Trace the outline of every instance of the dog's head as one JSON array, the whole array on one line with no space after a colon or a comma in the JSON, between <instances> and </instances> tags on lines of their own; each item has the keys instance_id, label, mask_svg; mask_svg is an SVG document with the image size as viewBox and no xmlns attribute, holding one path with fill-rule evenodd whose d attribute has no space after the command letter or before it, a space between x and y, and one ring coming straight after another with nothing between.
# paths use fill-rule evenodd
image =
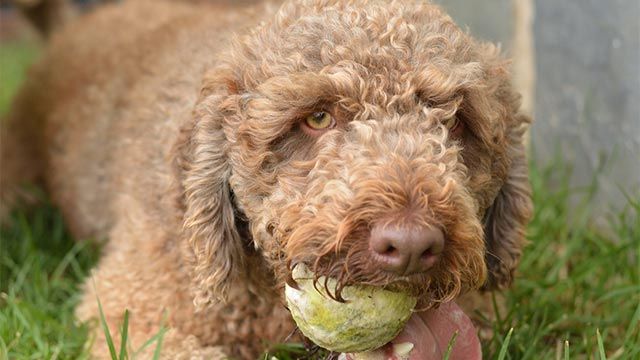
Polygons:
<instances>
[{"instance_id":1,"label":"dog's head","mask_svg":"<svg viewBox=\"0 0 640 360\"><path fill-rule=\"evenodd\" d=\"M182 174L185 231L199 303L223 297L234 281L252 281L258 272L267 272L272 280L255 286L282 285L288 278L291 266L304 261L318 274L337 278L340 285L359 283L404 287L428 302L446 301L469 289L501 287L509 283L523 247L525 225L530 216L531 207L522 137L528 119L518 112L519 98L510 85L506 62L494 46L473 40L436 6L419 1L299 1L285 4L274 18L240 39L221 65L207 73L192 124L187 128L179 162Z\"/></svg>"}]
</instances>

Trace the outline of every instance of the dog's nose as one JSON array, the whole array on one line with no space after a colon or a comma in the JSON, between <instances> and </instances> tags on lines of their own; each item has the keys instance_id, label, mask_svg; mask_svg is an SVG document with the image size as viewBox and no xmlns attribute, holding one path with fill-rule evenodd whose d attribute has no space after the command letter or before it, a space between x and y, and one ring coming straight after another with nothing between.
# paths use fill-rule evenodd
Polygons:
<instances>
[{"instance_id":1,"label":"dog's nose","mask_svg":"<svg viewBox=\"0 0 640 360\"><path fill-rule=\"evenodd\" d=\"M442 231L436 228L412 228L375 226L372 230L370 236L370 249L373 254L373 258L384 270L395 273L399 275L407 275L425 272L431 268L437 261L444 248L444 235Z\"/></svg>"}]
</instances>

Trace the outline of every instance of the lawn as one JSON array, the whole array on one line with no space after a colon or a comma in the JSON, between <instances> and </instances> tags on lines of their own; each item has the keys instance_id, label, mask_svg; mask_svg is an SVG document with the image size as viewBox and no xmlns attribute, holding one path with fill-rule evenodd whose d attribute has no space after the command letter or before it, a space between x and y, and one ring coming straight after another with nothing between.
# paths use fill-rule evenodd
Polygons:
<instances>
[{"instance_id":1,"label":"lawn","mask_svg":"<svg viewBox=\"0 0 640 360\"><path fill-rule=\"evenodd\" d=\"M8 108L13 94L19 85L23 80L28 66L38 54L38 47L31 41L16 41L7 42L0 42L0 114L4 114Z\"/></svg>"},{"instance_id":2,"label":"lawn","mask_svg":"<svg viewBox=\"0 0 640 360\"><path fill-rule=\"evenodd\" d=\"M640 359L640 194L629 195L627 207L607 217L605 226L596 226L591 211L591 195L594 189L574 189L568 185L569 172L566 165L558 163L551 165L531 165L531 179L534 191L535 217L528 230L529 245L525 251L515 285L506 295L508 312L500 314L494 330L494 337L483 344L485 359ZM74 241L65 228L59 212L44 200L42 205L16 210L0 231L0 359L88 359L87 346L92 340L87 333L88 324L78 324L73 317L73 309L79 298L79 286L99 257L99 249L88 242ZM6 114L8 98L22 78L24 67L36 52L33 47L16 44L0 46L0 95L0 114ZM279 355L279 359L296 358L289 350L295 349L296 345L286 345Z\"/></svg>"}]
</instances>

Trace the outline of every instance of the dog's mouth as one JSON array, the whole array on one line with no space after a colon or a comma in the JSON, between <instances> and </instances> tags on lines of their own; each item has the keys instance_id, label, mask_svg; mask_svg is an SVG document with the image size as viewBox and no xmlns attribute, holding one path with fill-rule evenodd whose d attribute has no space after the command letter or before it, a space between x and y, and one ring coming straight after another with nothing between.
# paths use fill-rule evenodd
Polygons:
<instances>
[{"instance_id":1,"label":"dog's mouth","mask_svg":"<svg viewBox=\"0 0 640 360\"><path fill-rule=\"evenodd\" d=\"M394 339L384 346L376 350L364 353L350 354L341 354L339 359L346 360L429 360L442 359L447 352L450 359L463 359L474 360L482 358L480 342L476 330L469 317L453 302L442 304L439 308L413 313L402 332Z\"/></svg>"},{"instance_id":2,"label":"dog's mouth","mask_svg":"<svg viewBox=\"0 0 640 360\"><path fill-rule=\"evenodd\" d=\"M350 353L340 354L339 360L428 360L443 359L445 354L449 352L449 359L465 359L473 360L482 358L481 347L476 329L471 320L455 302L450 300L440 300L429 293L430 286L418 286L414 278L407 278L399 279L395 277L392 282L386 278L384 289L394 292L405 292L419 298L417 306L400 332L393 340L378 349L361 353ZM326 267L321 273L329 273L336 276L319 276L315 273L316 289L323 288L330 297L337 301L341 301L340 293L336 293L334 287L336 283L326 283L322 279L344 279L341 272L336 271L335 267ZM432 277L427 274L423 274L419 276L423 284L429 284ZM338 282L339 286L348 287L352 284L352 279L343 283ZM373 286L379 285L372 280L358 284ZM295 285L294 276L290 274L289 279ZM415 289L421 289L422 293L418 292L416 296ZM446 297L455 297L453 292ZM439 302L438 307L430 307ZM359 273L354 270L351 275ZM423 295L425 291L429 295Z\"/></svg>"}]
</instances>

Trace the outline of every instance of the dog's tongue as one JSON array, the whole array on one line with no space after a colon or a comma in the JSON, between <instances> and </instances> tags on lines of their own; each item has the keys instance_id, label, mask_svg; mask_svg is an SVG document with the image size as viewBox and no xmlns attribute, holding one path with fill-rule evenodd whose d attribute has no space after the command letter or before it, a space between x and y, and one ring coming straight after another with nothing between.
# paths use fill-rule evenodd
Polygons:
<instances>
[{"instance_id":1,"label":"dog's tongue","mask_svg":"<svg viewBox=\"0 0 640 360\"><path fill-rule=\"evenodd\" d=\"M480 343L472 322L454 302L441 305L438 309L416 313L410 318L402 332L392 341L380 349L371 352L343 355L341 359L366 360L438 360L442 359L448 348L450 342L457 331L457 335L449 359L477 360L482 358Z\"/></svg>"}]
</instances>

